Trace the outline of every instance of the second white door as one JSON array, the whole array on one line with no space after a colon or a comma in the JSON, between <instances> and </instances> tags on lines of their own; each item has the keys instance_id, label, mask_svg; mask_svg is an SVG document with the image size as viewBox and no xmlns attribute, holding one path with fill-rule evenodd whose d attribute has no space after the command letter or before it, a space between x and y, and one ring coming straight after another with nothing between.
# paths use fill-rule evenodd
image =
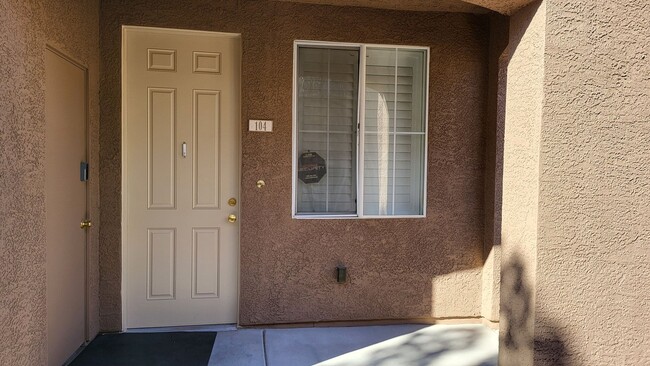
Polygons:
<instances>
[{"instance_id":1,"label":"second white door","mask_svg":"<svg viewBox=\"0 0 650 366\"><path fill-rule=\"evenodd\" d=\"M125 250L127 291L126 328L233 323L237 321L239 232L237 219L239 203L239 124L241 39L238 35L132 27L125 27L123 35L125 64L123 106L125 113L125 206L126 226Z\"/></svg>"}]
</instances>

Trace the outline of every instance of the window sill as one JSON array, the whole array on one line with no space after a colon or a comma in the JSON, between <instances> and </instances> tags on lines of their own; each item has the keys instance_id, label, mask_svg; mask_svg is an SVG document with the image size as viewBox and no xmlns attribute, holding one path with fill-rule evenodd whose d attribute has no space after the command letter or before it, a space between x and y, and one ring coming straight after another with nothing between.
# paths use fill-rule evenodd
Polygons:
<instances>
[{"instance_id":1,"label":"window sill","mask_svg":"<svg viewBox=\"0 0 650 366\"><path fill-rule=\"evenodd\" d=\"M320 215L316 214L312 215L306 214L293 214L291 218L300 220L311 219L316 219L320 220L325 219L335 219L333 220L342 219L358 219L362 220L369 219L422 219L426 218L426 215L405 215L383 216L379 215L373 216L344 215Z\"/></svg>"}]
</instances>

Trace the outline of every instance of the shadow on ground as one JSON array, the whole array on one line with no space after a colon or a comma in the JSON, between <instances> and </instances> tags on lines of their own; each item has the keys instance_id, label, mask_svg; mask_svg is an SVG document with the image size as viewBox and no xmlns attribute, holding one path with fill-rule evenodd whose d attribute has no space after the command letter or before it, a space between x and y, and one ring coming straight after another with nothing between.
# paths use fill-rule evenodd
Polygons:
<instances>
[{"instance_id":1,"label":"shadow on ground","mask_svg":"<svg viewBox=\"0 0 650 366\"><path fill-rule=\"evenodd\" d=\"M287 357L287 353L272 344L268 344L268 365L310 365L315 364L323 366L398 365L430 366L443 365L466 366L497 366L498 336L496 331L480 325L473 324L469 325L446 325L418 326L400 334L389 334L391 327L339 328L334 331L338 338L323 337L322 333L317 337L327 341L320 346L309 339L309 334L304 334L305 330L294 332L289 329L280 334L273 335L272 339L282 339L284 344L292 344L294 352ZM355 333L361 331L368 334L374 334L375 340L366 337L364 345ZM324 331L315 329L314 334ZM312 359L297 359L307 356ZM395 332L398 328L392 328Z\"/></svg>"},{"instance_id":2,"label":"shadow on ground","mask_svg":"<svg viewBox=\"0 0 650 366\"><path fill-rule=\"evenodd\" d=\"M317 364L323 366L331 366L344 365L348 366L363 365L383 366L396 365L432 366L439 365L474 366L497 366L498 341L497 332L480 325L436 325L422 328L409 333L385 340L326 360Z\"/></svg>"}]
</instances>

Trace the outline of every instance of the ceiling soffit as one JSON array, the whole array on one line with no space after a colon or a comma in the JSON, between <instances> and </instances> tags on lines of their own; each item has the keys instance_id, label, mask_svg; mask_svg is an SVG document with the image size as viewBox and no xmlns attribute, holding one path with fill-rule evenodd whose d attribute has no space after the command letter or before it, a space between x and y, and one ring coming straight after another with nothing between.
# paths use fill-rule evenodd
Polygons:
<instances>
[{"instance_id":1,"label":"ceiling soffit","mask_svg":"<svg viewBox=\"0 0 650 366\"><path fill-rule=\"evenodd\" d=\"M536 0L273 0L278 1L294 2L338 6L350 6L409 11L444 12L457 12L482 14L487 13L491 10L503 14L509 15L513 13L517 10Z\"/></svg>"}]
</instances>

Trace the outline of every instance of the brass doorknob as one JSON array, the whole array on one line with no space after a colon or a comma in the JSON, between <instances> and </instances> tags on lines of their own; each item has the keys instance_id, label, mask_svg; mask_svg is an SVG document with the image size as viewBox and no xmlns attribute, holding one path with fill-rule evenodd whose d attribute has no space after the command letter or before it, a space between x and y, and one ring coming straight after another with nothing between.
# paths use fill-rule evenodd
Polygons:
<instances>
[{"instance_id":1,"label":"brass doorknob","mask_svg":"<svg viewBox=\"0 0 650 366\"><path fill-rule=\"evenodd\" d=\"M89 220L85 220L80 223L80 227L81 229L90 228L92 226L92 222Z\"/></svg>"},{"instance_id":2,"label":"brass doorknob","mask_svg":"<svg viewBox=\"0 0 650 366\"><path fill-rule=\"evenodd\" d=\"M237 216L233 214L230 214L228 217L228 222L233 223L235 223L237 220Z\"/></svg>"}]
</instances>

